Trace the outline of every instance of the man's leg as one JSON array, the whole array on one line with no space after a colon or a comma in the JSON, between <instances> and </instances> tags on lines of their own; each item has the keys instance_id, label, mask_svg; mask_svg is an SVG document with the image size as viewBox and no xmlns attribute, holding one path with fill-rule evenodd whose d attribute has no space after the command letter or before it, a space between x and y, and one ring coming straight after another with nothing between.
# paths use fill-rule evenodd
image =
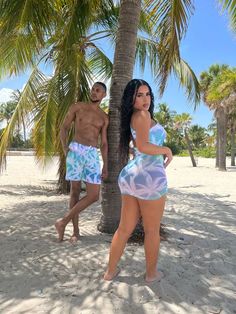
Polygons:
<instances>
[{"instance_id":1,"label":"man's leg","mask_svg":"<svg viewBox=\"0 0 236 314\"><path fill-rule=\"evenodd\" d=\"M70 197L69 208L72 209L76 204L79 200L81 189L81 181L71 181L70 188ZM79 236L79 231L78 222L79 218L78 214L76 214L72 217L73 229L73 233L70 239L71 244L72 243L74 243L78 240Z\"/></svg>"},{"instance_id":2,"label":"man's leg","mask_svg":"<svg viewBox=\"0 0 236 314\"><path fill-rule=\"evenodd\" d=\"M101 184L96 184L86 183L86 186L87 194L76 203L73 208L69 210L69 211L63 218L58 220L55 224L56 229L58 233L58 237L59 241L62 241L63 239L65 228L68 223L75 215L80 213L83 210L99 199L100 185Z\"/></svg>"}]
</instances>

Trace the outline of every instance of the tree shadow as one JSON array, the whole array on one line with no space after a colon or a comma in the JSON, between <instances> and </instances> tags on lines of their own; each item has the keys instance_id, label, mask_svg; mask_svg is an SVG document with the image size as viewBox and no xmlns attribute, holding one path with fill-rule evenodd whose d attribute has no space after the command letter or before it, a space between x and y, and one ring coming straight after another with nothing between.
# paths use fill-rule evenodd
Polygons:
<instances>
[{"instance_id":1,"label":"tree shadow","mask_svg":"<svg viewBox=\"0 0 236 314\"><path fill-rule=\"evenodd\" d=\"M19 185L14 186L1 186L2 190L10 189L12 193L8 195L12 198L9 207L0 215L1 235L0 281L1 287L0 311L4 313L16 310L21 313L38 313L43 310L47 313L59 312L70 313L77 310L98 313L158 313L176 313L180 310L184 313L203 313L214 310L233 311L235 302L235 257L236 253L235 230L235 204L226 200L222 201L222 195L213 194L209 195L187 192L176 189L170 189L164 221L169 235L168 241L162 242L159 264L166 276L162 281L148 284L144 281L145 263L143 247L139 244L129 243L120 263L121 273L113 282L105 282L102 277L106 266L111 236L97 232L97 225L100 219L101 211L99 201L80 214L80 222L81 238L76 245L71 245L68 240L71 233L71 225L66 229L65 236L66 240L59 244L56 240L56 234L53 223L64 214L68 204L68 196L52 194L50 189L38 186L23 186L21 191L27 191L24 198L13 191L19 191Z\"/></svg>"},{"instance_id":2,"label":"tree shadow","mask_svg":"<svg viewBox=\"0 0 236 314\"><path fill-rule=\"evenodd\" d=\"M235 172L236 170L236 166L229 166L225 168L228 170L226 171L231 172Z\"/></svg>"}]
</instances>

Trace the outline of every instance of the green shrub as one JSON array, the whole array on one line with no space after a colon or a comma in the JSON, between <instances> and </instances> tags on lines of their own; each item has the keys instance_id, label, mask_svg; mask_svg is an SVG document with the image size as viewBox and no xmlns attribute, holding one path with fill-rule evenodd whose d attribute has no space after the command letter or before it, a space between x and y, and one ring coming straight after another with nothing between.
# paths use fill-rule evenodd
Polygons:
<instances>
[{"instance_id":1,"label":"green shrub","mask_svg":"<svg viewBox=\"0 0 236 314\"><path fill-rule=\"evenodd\" d=\"M189 152L187 150L183 150L179 153L178 154L178 155L176 156L185 157L189 156Z\"/></svg>"},{"instance_id":2,"label":"green shrub","mask_svg":"<svg viewBox=\"0 0 236 314\"><path fill-rule=\"evenodd\" d=\"M205 147L207 148L202 148L195 151L194 154L195 156L209 158L215 158L216 156L216 152L215 147Z\"/></svg>"}]
</instances>

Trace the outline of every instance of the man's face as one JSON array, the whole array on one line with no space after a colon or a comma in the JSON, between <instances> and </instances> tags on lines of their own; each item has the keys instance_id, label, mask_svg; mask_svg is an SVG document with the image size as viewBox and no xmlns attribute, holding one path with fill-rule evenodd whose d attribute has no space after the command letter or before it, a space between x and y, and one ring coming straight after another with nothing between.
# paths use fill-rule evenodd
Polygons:
<instances>
[{"instance_id":1,"label":"man's face","mask_svg":"<svg viewBox=\"0 0 236 314\"><path fill-rule=\"evenodd\" d=\"M102 85L98 84L94 84L92 87L90 95L90 98L91 102L96 103L100 103L102 99L106 96L106 93Z\"/></svg>"}]
</instances>

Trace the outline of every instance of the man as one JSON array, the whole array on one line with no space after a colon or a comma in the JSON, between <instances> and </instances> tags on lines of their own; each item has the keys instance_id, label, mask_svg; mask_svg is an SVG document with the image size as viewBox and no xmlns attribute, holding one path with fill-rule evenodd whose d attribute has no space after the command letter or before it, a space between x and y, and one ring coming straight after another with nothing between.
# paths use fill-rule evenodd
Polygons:
<instances>
[{"instance_id":1,"label":"man","mask_svg":"<svg viewBox=\"0 0 236 314\"><path fill-rule=\"evenodd\" d=\"M73 226L73 233L70 240L73 243L77 241L79 236L78 218L80 212L99 199L101 179L107 179L107 155L108 149L107 138L108 116L101 110L99 106L102 100L106 95L106 85L100 82L96 82L92 87L90 97L90 103L79 102L71 106L66 116L60 131L60 137L64 152L66 156L66 180L70 180L71 184L70 193L70 209L63 218L56 221L55 225L59 241L63 241L65 227L72 218ZM75 131L73 141L68 145L67 141L68 135L72 122L74 122L74 127ZM86 182L86 190L87 194L83 198L79 199L81 188L81 181ZM100 170L99 158L97 149L99 140L103 163L102 174Z\"/></svg>"}]
</instances>

